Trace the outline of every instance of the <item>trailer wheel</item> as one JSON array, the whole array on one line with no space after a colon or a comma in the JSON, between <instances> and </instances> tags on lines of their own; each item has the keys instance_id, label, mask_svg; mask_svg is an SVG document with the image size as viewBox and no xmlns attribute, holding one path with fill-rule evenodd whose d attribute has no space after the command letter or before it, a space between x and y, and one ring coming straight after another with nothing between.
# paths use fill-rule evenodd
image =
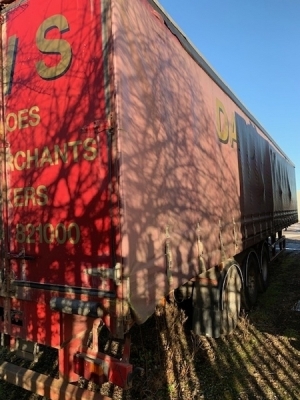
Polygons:
<instances>
[{"instance_id":1,"label":"trailer wheel","mask_svg":"<svg viewBox=\"0 0 300 400\"><path fill-rule=\"evenodd\" d=\"M240 270L234 263L229 269L226 276L224 280L223 288L221 296L222 303L221 306L221 333L226 335L232 332L235 328L237 324L240 313L241 308L242 286L242 278Z\"/></svg>"},{"instance_id":2,"label":"trailer wheel","mask_svg":"<svg viewBox=\"0 0 300 400\"><path fill-rule=\"evenodd\" d=\"M268 249L266 244L264 244L261 249L260 256L260 278L259 276L260 291L263 292L267 289L269 282L269 266L270 258Z\"/></svg>"},{"instance_id":3,"label":"trailer wheel","mask_svg":"<svg viewBox=\"0 0 300 400\"><path fill-rule=\"evenodd\" d=\"M259 286L259 259L256 252L252 249L248 254L244 260L242 270L243 272L245 285L244 286L244 291L243 302L246 310L250 310L256 303L258 298Z\"/></svg>"}]
</instances>

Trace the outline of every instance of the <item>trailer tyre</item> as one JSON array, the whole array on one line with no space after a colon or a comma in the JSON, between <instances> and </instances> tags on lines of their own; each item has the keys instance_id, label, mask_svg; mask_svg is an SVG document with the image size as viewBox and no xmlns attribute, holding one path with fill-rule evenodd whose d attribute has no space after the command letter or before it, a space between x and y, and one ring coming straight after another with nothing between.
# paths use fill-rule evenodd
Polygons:
<instances>
[{"instance_id":1,"label":"trailer tyre","mask_svg":"<svg viewBox=\"0 0 300 400\"><path fill-rule=\"evenodd\" d=\"M232 265L229 269L226 276L224 280L223 288L221 297L222 301L221 308L221 333L226 335L232 332L235 328L237 324L240 313L241 308L242 288L242 280L241 273L239 269L236 265Z\"/></svg>"},{"instance_id":2,"label":"trailer tyre","mask_svg":"<svg viewBox=\"0 0 300 400\"><path fill-rule=\"evenodd\" d=\"M264 244L261 249L260 258L260 272L259 281L260 291L263 292L267 289L269 282L269 266L270 258L268 249L266 245Z\"/></svg>"},{"instance_id":3,"label":"trailer tyre","mask_svg":"<svg viewBox=\"0 0 300 400\"><path fill-rule=\"evenodd\" d=\"M243 300L244 306L246 310L250 310L256 303L258 298L259 286L259 259L256 252L252 249L248 254L244 260L243 265L242 271L243 271L245 285L244 286L244 293Z\"/></svg>"}]
</instances>

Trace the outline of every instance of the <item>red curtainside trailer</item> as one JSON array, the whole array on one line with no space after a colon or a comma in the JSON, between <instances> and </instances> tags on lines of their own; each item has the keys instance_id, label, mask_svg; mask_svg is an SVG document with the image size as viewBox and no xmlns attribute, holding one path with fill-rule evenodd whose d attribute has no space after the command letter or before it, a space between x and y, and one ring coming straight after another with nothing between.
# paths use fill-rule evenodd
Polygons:
<instances>
[{"instance_id":1,"label":"red curtainside trailer","mask_svg":"<svg viewBox=\"0 0 300 400\"><path fill-rule=\"evenodd\" d=\"M267 288L269 260L286 244L281 230L298 221L294 166L273 140L206 62L155 0L84 0L80 1L46 0L2 0L1 25L1 233L0 304L2 343L16 350L19 357L34 358L39 343L58 349L60 379L53 379L7 364L1 366L1 376L17 384L52 398L90 398L95 395L65 383L78 381L79 375L101 384L105 378L124 388L130 387L132 373L129 330L134 323L144 323L164 297L176 302L191 299L194 332L215 337L230 332L236 325L242 301L248 309L255 304L259 289ZM98 326L105 323L114 338L125 340L122 359L115 358L98 351Z\"/></svg>"}]
</instances>

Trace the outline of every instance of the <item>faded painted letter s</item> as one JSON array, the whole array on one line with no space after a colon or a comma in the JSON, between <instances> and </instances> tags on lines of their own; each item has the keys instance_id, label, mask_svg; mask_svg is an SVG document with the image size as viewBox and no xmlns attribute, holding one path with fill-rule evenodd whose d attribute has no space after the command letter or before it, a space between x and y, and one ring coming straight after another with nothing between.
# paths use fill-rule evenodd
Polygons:
<instances>
[{"instance_id":1,"label":"faded painted letter s","mask_svg":"<svg viewBox=\"0 0 300 400\"><path fill-rule=\"evenodd\" d=\"M52 66L48 65L42 60L36 63L36 68L38 73L43 79L48 80L57 79L67 72L71 64L72 58L72 49L70 43L63 39L47 39L46 36L48 32L54 29L58 29L61 34L65 32L69 31L69 25L67 20L62 14L57 14L46 19L39 27L36 34L36 44L41 53L46 54L56 54L60 56L59 61L56 65Z\"/></svg>"}]
</instances>

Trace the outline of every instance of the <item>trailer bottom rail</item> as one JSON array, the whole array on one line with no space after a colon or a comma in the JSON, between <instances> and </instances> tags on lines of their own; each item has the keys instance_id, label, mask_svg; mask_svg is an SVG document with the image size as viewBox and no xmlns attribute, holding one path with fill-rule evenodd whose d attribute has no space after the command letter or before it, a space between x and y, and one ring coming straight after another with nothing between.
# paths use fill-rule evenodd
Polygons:
<instances>
[{"instance_id":1,"label":"trailer bottom rail","mask_svg":"<svg viewBox=\"0 0 300 400\"><path fill-rule=\"evenodd\" d=\"M52 400L107 400L112 400L108 397L95 392L79 388L78 386L71 384L62 379L58 379L50 377L16 365L8 362L3 362L0 366L0 379L1 379L32 392L33 392Z\"/></svg>"}]
</instances>

